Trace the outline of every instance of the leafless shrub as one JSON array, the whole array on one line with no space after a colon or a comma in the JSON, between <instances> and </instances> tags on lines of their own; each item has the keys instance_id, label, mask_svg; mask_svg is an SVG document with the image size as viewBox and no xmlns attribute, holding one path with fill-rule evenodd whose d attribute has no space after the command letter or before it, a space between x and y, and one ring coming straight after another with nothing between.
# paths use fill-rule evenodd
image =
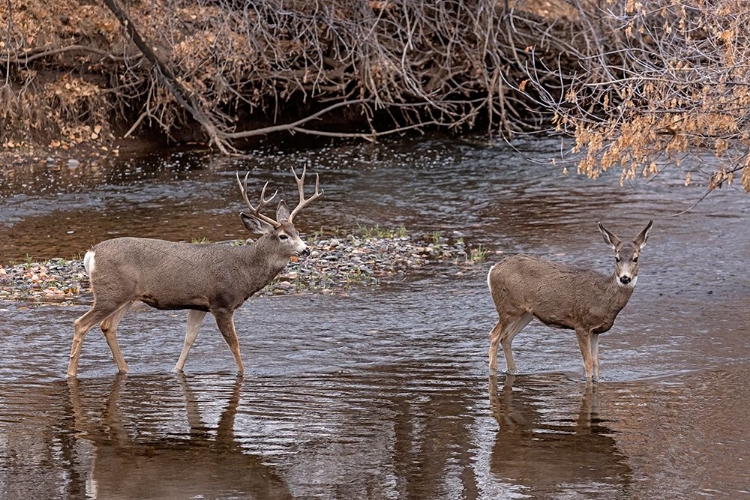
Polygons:
<instances>
[{"instance_id":1,"label":"leafless shrub","mask_svg":"<svg viewBox=\"0 0 750 500\"><path fill-rule=\"evenodd\" d=\"M157 126L169 135L194 126L196 118L211 141L225 151L238 139L280 131L371 138L381 134L429 125L457 129L484 126L488 132L508 134L538 129L546 114L516 88L525 74L528 47L538 43L554 56L568 49L564 37L548 36L555 22L530 13L506 10L506 3L492 0L445 1L375 0L265 0L257 2L230 0L173 0L129 2L123 11L154 53L154 58L145 57L122 34L121 23L102 7L63 0L49 4L36 0L14 0L12 10L6 2L8 25L0 28L7 38L0 50L0 65L15 95L36 94L50 83L37 76L30 81L20 82L21 72L65 72L70 79L69 99L78 98L82 108L108 112L111 122L126 122L127 135L137 133L144 125ZM82 126L95 127L101 117L87 112L73 113ZM49 116L56 126L40 125L37 130L61 132L63 116ZM344 133L330 125L336 121L349 124ZM92 102L93 96L106 97L106 102ZM100 92L88 92L93 84ZM351 133L353 122L360 129Z\"/></svg>"}]
</instances>

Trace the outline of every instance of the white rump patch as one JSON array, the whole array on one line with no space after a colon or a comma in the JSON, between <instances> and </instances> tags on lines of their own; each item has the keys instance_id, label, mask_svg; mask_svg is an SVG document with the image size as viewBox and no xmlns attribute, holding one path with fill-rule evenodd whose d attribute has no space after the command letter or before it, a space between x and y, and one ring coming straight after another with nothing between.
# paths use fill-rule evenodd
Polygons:
<instances>
[{"instance_id":1,"label":"white rump patch","mask_svg":"<svg viewBox=\"0 0 750 500\"><path fill-rule=\"evenodd\" d=\"M488 272L487 277L488 289L489 287L490 293L492 293L492 289L491 276L492 271L497 264L496 264L492 266Z\"/></svg>"},{"instance_id":2,"label":"white rump patch","mask_svg":"<svg viewBox=\"0 0 750 500\"><path fill-rule=\"evenodd\" d=\"M84 267L87 274L90 277L95 267L95 253L92 249L85 254L84 259Z\"/></svg>"}]
</instances>

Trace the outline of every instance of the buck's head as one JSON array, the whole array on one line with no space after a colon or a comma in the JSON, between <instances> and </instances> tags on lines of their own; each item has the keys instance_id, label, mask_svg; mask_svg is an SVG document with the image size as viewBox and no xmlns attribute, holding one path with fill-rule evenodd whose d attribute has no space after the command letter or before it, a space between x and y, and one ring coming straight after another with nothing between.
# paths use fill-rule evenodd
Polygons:
<instances>
[{"instance_id":1,"label":"buck's head","mask_svg":"<svg viewBox=\"0 0 750 500\"><path fill-rule=\"evenodd\" d=\"M639 267L638 259L641 249L645 246L648 235L652 227L653 222L651 219L648 224L631 243L623 244L619 238L608 230L600 223L598 225L606 243L612 248L615 254L615 278L618 285L631 288L635 286Z\"/></svg>"},{"instance_id":2,"label":"buck's head","mask_svg":"<svg viewBox=\"0 0 750 500\"><path fill-rule=\"evenodd\" d=\"M276 220L261 214L261 210L275 198L276 192L269 198L265 199L265 193L268 183L264 185L257 208L250 203L247 194L247 180L249 173L245 176L243 184L237 173L237 180L243 195L243 197L251 212L250 214L240 213L241 218L246 228L252 232L261 235L273 244L282 259L287 259L293 256L307 256L310 252L293 223L294 216L305 206L322 195L322 191L319 191L319 179L316 174L315 194L308 199L304 199L304 182L306 171L304 168L301 177L297 177L296 172L292 170L298 186L300 201L291 213L284 201L280 201L276 214Z\"/></svg>"}]
</instances>

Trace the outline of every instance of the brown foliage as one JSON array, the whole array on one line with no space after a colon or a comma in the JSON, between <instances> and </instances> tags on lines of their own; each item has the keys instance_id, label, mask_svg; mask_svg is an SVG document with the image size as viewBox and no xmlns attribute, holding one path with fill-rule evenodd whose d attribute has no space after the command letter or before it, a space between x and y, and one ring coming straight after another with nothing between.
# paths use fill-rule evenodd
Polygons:
<instances>
[{"instance_id":1,"label":"brown foliage","mask_svg":"<svg viewBox=\"0 0 750 500\"><path fill-rule=\"evenodd\" d=\"M114 49L108 44L117 39L115 25L103 23L96 7L83 6L67 11L57 3L48 4L33 0L14 0L0 3L0 27L2 34L0 41L0 66L3 70L0 86L0 119L3 123L0 139L5 147L16 145L32 139L45 139L60 144L74 145L86 141L98 140L108 129L107 111L112 107L101 83L102 78L94 73L101 70L94 59L102 59ZM82 72L80 66L87 63L91 65ZM98 43L91 40L91 36L97 34ZM81 26L86 26L86 34L82 31Z\"/></svg>"},{"instance_id":2,"label":"brown foliage","mask_svg":"<svg viewBox=\"0 0 750 500\"><path fill-rule=\"evenodd\" d=\"M694 181L697 174L704 173L709 191L732 182L739 171L745 191L750 191L750 41L750 4L741 0L677 0L670 2L655 0L616 2L581 3L574 1L580 12L579 38L572 47L580 62L580 69L572 75L566 67L555 70L564 84L551 93L541 79L532 75L533 87L541 89L544 105L554 113L558 130L571 133L577 142L573 150L580 172L592 177L618 165L622 170L621 182L640 175L648 177L671 165L681 165L690 156L690 168L686 173L686 183ZM703 163L712 165L703 172Z\"/></svg>"}]
</instances>

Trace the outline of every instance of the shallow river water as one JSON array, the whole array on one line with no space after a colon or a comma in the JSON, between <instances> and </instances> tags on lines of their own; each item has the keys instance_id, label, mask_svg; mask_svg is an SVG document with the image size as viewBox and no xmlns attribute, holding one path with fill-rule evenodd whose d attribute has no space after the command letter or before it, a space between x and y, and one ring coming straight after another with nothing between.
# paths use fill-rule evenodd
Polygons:
<instances>
[{"instance_id":1,"label":"shallow river water","mask_svg":"<svg viewBox=\"0 0 750 500\"><path fill-rule=\"evenodd\" d=\"M351 290L346 296L310 295L251 298L235 315L246 371L244 378L235 377L233 359L212 321L206 321L181 377L170 372L181 350L186 313L141 309L130 312L121 323L119 340L132 372L118 377L103 337L92 329L84 344L78 381L64 378L74 319L87 310L89 296L72 306L0 303L0 498L182 499L187 498L493 499L512 498L750 498L750 279L746 270L750 247L750 198L735 188L720 190L684 215L672 217L702 196L702 186L682 187L684 170L620 187L615 173L590 181L534 161L554 155L555 143L519 143L519 150L480 142L428 138L390 143L323 146L313 150L266 150L246 159L219 159L193 152L122 160L111 166L3 171L0 180L0 260L81 256L92 243L117 235L216 240L245 237L236 213L243 209L233 172L251 170L252 191L268 180L290 201L298 196L288 168L306 166L320 174L325 196L300 214L298 225L305 233L362 226L405 227L409 233L439 233L487 249L488 261L453 272L451 264L429 267L375 287ZM487 334L497 319L485 282L487 269L503 255L526 252L609 272L614 262L595 225L600 220L623 239L633 238L650 219L654 220L634 296L601 342L601 381L586 385L574 333L531 323L513 342L520 375L491 377L487 368Z\"/></svg>"}]
</instances>

